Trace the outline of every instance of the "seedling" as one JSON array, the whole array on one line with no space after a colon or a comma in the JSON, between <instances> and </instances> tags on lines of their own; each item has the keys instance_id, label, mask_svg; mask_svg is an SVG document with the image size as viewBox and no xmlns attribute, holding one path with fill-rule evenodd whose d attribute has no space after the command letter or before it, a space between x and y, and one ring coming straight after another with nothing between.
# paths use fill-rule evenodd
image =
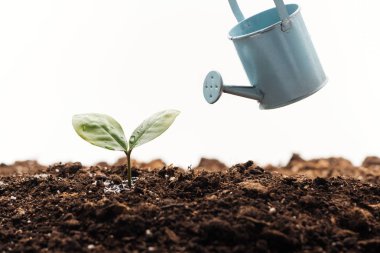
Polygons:
<instances>
[{"instance_id":1,"label":"seedling","mask_svg":"<svg viewBox=\"0 0 380 253\"><path fill-rule=\"evenodd\" d=\"M123 129L117 121L108 115L95 113L74 115L72 118L72 124L77 134L86 141L94 145L110 150L123 151L127 157L127 164L125 172L127 173L129 188L132 184L131 179L131 154L133 149L158 137L169 128L179 114L180 112L176 110L168 110L156 113L142 122L133 132L128 141L126 140Z\"/></svg>"}]
</instances>

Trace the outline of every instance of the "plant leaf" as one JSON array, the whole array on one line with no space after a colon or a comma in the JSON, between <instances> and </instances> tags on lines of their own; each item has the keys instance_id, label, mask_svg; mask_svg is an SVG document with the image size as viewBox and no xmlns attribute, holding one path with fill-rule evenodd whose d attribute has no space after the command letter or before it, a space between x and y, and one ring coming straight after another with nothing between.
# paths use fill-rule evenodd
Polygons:
<instances>
[{"instance_id":1,"label":"plant leaf","mask_svg":"<svg viewBox=\"0 0 380 253\"><path fill-rule=\"evenodd\" d=\"M103 114L92 113L90 114L84 114L74 115L72 118L72 124L77 134L82 138L88 142L94 145L111 150L126 151L128 150L128 144L125 137L123 130L119 123L111 117L107 115Z\"/></svg>"},{"instance_id":2,"label":"plant leaf","mask_svg":"<svg viewBox=\"0 0 380 253\"><path fill-rule=\"evenodd\" d=\"M176 110L168 110L160 112L154 114L150 117L142 122L134 131L131 136L129 142L129 149L131 150L156 138L159 136L169 128L179 114L180 112Z\"/></svg>"}]
</instances>

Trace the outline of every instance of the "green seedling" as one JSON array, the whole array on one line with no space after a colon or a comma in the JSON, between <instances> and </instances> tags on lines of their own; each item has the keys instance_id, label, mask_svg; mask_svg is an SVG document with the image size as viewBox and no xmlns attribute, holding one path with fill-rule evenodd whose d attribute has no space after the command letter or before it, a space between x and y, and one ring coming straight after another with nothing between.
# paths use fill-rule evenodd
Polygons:
<instances>
[{"instance_id":1,"label":"green seedling","mask_svg":"<svg viewBox=\"0 0 380 253\"><path fill-rule=\"evenodd\" d=\"M132 184L131 179L131 154L133 149L158 137L170 127L180 112L176 110L168 110L156 113L142 122L133 132L128 141L126 140L123 129L117 121L108 115L95 113L74 115L72 118L72 124L77 134L86 141L94 145L110 150L123 151L127 157L127 164L125 172L127 173L129 188Z\"/></svg>"}]
</instances>

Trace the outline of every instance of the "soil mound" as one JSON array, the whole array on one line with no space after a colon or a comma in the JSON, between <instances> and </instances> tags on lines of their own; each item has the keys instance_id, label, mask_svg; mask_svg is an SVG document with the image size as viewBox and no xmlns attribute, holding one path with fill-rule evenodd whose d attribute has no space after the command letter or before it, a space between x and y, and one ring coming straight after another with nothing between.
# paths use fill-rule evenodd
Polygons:
<instances>
[{"instance_id":1,"label":"soil mound","mask_svg":"<svg viewBox=\"0 0 380 253\"><path fill-rule=\"evenodd\" d=\"M136 177L134 187L129 189L122 173L123 159L111 166L101 162L95 166L87 167L79 163L55 164L45 168L32 161L0 166L0 247L0 252L380 252L380 211L379 158L367 158L361 167L356 167L343 158L332 158L306 161L294 154L288 165L281 167L268 166L264 168L250 161L228 168L218 161L203 159L195 169L187 170L168 165L159 160L144 164L134 161L133 177Z\"/></svg>"}]
</instances>

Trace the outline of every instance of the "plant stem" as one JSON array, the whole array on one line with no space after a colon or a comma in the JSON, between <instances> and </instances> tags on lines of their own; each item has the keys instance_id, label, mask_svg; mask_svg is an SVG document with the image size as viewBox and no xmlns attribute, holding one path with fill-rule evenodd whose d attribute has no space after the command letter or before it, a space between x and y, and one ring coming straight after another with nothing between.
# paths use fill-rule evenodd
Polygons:
<instances>
[{"instance_id":1,"label":"plant stem","mask_svg":"<svg viewBox=\"0 0 380 253\"><path fill-rule=\"evenodd\" d=\"M128 150L130 151L126 151L125 153L127 157L127 171L128 185L131 189L132 186L132 181L131 177L132 179L131 166L131 154L132 150Z\"/></svg>"}]
</instances>

